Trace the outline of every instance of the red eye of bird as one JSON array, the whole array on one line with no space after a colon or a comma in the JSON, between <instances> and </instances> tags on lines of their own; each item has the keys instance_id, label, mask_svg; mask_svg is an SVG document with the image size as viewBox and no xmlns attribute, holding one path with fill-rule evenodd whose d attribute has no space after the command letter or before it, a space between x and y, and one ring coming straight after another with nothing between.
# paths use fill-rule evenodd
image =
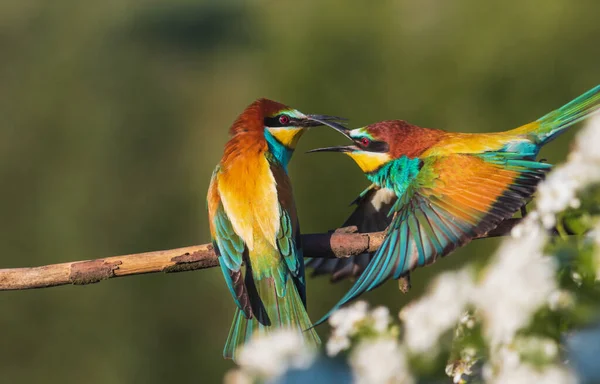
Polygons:
<instances>
[{"instance_id":1,"label":"red eye of bird","mask_svg":"<svg viewBox=\"0 0 600 384\"><path fill-rule=\"evenodd\" d=\"M364 137L360 139L360 143L364 146L366 147L367 146L370 144L370 139L369 139L365 137Z\"/></svg>"},{"instance_id":2,"label":"red eye of bird","mask_svg":"<svg viewBox=\"0 0 600 384\"><path fill-rule=\"evenodd\" d=\"M280 124L285 126L286 125L289 123L290 119L289 117L285 115L281 115L279 118L279 120Z\"/></svg>"}]
</instances>

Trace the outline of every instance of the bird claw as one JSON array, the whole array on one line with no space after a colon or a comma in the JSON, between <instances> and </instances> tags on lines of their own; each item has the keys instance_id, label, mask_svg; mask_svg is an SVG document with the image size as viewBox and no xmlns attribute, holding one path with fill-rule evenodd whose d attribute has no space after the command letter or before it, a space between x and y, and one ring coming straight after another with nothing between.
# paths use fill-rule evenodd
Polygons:
<instances>
[{"instance_id":1,"label":"bird claw","mask_svg":"<svg viewBox=\"0 0 600 384\"><path fill-rule=\"evenodd\" d=\"M338 228L332 232L335 233L342 233L346 234L353 233L357 233L358 231L358 230L357 226L348 226L346 227Z\"/></svg>"},{"instance_id":2,"label":"bird claw","mask_svg":"<svg viewBox=\"0 0 600 384\"><path fill-rule=\"evenodd\" d=\"M407 273L406 275L399 278L398 281L399 290L403 293L408 293L411 287L410 274L411 273Z\"/></svg>"}]
</instances>

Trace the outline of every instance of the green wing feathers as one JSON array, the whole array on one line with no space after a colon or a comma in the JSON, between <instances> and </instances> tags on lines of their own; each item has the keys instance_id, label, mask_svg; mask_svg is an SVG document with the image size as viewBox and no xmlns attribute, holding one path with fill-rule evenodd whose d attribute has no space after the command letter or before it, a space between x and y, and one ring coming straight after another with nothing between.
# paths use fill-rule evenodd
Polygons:
<instances>
[{"instance_id":1,"label":"green wing feathers","mask_svg":"<svg viewBox=\"0 0 600 384\"><path fill-rule=\"evenodd\" d=\"M284 284L287 284L287 274L290 273L292 278L304 305L306 306L306 289L304 265L300 241L299 231L295 228L299 227L297 223L293 224L291 216L284 208L280 207L280 229L277 238L277 243L279 251L285 263L279 268L280 274L285 274L285 279L281 280Z\"/></svg>"},{"instance_id":2,"label":"green wing feathers","mask_svg":"<svg viewBox=\"0 0 600 384\"><path fill-rule=\"evenodd\" d=\"M249 294L243 277L242 266L244 255L246 251L245 243L234 231L230 221L221 204L219 205L213 219L214 232L213 243L214 248L219 260L220 267L229 290L239 310L243 312L246 317L250 318L254 316Z\"/></svg>"},{"instance_id":3,"label":"green wing feathers","mask_svg":"<svg viewBox=\"0 0 600 384\"><path fill-rule=\"evenodd\" d=\"M280 207L280 228L277 237L277 245L280 253L287 265L292 276L299 276L301 273L302 260L299 256L294 231L294 225L292 224L290 216L287 211Z\"/></svg>"}]
</instances>

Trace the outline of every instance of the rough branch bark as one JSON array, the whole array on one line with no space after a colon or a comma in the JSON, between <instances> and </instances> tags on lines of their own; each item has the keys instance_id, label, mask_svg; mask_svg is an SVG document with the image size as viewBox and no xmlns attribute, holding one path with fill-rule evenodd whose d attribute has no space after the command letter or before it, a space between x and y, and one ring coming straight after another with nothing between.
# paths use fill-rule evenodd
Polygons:
<instances>
[{"instance_id":1,"label":"rough branch bark","mask_svg":"<svg viewBox=\"0 0 600 384\"><path fill-rule=\"evenodd\" d=\"M218 260L211 244L200 245L161 251L109 257L101 259L55 264L37 267L23 268L0 269L0 290L19 290L50 287L69 284L80 285L89 284L116 277L158 272L167 272L165 273L188 271L218 266ZM304 254L317 258L347 257L360 254L366 251L373 252L381 245L384 236L383 232L369 233L357 233L354 227L354 232L346 230L323 234L307 234L302 236ZM519 219L510 219L505 221L484 237L493 237L507 235Z\"/></svg>"}]
</instances>

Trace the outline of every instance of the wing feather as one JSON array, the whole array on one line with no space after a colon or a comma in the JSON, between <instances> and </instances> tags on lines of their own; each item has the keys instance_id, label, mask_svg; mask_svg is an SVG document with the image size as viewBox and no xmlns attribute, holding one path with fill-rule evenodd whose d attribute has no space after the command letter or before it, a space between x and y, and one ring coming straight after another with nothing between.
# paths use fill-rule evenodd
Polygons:
<instances>
[{"instance_id":1,"label":"wing feather","mask_svg":"<svg viewBox=\"0 0 600 384\"><path fill-rule=\"evenodd\" d=\"M457 155L426 158L423 167L412 181L410 186L393 207L393 220L387 230L386 237L367 268L339 303L315 325L322 323L338 308L361 294L377 287L391 277L397 279L405 275L415 268L429 264L476 237L486 234L504 220L512 216L527 200L550 166L546 164L525 160L515 163L495 161L475 155Z\"/></svg>"},{"instance_id":2,"label":"wing feather","mask_svg":"<svg viewBox=\"0 0 600 384\"><path fill-rule=\"evenodd\" d=\"M207 203L209 214L209 222L213 244L215 250L218 257L220 266L228 288L237 306L244 314L248 318L252 318L254 315L252 308L251 301L243 276L242 266L247 250L244 242L236 233L225 211L221 201L217 186L217 178L215 177L219 170L218 166L212 176L207 199Z\"/></svg>"}]
</instances>

